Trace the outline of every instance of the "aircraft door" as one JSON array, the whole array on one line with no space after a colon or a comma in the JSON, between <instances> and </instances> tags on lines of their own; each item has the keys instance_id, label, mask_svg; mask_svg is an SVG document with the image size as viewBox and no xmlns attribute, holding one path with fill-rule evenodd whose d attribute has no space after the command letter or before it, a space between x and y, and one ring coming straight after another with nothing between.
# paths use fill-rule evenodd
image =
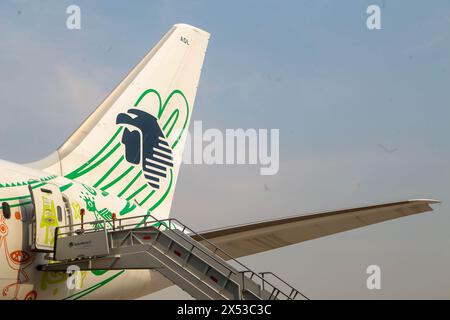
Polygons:
<instances>
[{"instance_id":1,"label":"aircraft door","mask_svg":"<svg viewBox=\"0 0 450 320\"><path fill-rule=\"evenodd\" d=\"M32 249L40 251L53 251L54 247L55 228L66 225L67 218L63 196L58 186L51 184L46 184L46 185L33 189L31 184L29 187L33 202L34 208L34 213L32 225Z\"/></svg>"}]
</instances>

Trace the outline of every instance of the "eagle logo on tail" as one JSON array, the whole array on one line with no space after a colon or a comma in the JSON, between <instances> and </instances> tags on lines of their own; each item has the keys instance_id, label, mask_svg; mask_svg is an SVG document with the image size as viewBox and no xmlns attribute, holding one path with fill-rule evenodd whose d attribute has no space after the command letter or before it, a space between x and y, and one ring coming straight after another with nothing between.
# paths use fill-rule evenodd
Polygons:
<instances>
[{"instance_id":1,"label":"eagle logo on tail","mask_svg":"<svg viewBox=\"0 0 450 320\"><path fill-rule=\"evenodd\" d=\"M128 163L135 165L140 165L144 176L149 186L155 189L159 189L163 180L166 179L169 169L173 167L173 152L162 130L158 123L157 118L150 114L139 109L131 109L126 113L122 113L118 115L116 123L125 127L122 137L122 142L125 147L125 158Z\"/></svg>"}]
</instances>

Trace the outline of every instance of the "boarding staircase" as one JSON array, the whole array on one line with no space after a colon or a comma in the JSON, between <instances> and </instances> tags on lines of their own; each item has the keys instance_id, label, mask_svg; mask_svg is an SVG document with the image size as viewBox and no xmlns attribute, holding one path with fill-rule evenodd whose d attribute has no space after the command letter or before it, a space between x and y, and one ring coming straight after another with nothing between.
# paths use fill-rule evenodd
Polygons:
<instances>
[{"instance_id":1,"label":"boarding staircase","mask_svg":"<svg viewBox=\"0 0 450 320\"><path fill-rule=\"evenodd\" d=\"M142 216L70 225L56 228L54 250L48 258L53 261L38 267L42 271L65 272L69 266L77 266L82 270L103 270L148 269L157 271L196 299L207 300L295 300L308 298L273 273L256 273L215 245L176 219L159 220L150 216Z\"/></svg>"}]
</instances>

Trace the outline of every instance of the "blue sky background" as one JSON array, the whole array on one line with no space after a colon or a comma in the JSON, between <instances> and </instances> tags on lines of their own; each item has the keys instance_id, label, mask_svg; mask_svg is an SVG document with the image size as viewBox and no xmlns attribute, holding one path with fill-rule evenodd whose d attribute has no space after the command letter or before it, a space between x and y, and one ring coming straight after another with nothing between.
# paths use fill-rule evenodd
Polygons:
<instances>
[{"instance_id":1,"label":"blue sky background","mask_svg":"<svg viewBox=\"0 0 450 320\"><path fill-rule=\"evenodd\" d=\"M194 120L202 120L204 128L279 128L281 137L281 161L279 175L262 177L257 166L183 166L172 213L199 230L322 210L413 198L436 198L443 201L434 213L411 217L304 243L243 260L259 271L272 270L283 276L313 298L450 298L450 144L448 140L450 133L450 1L326 1L320 0L294 1L16 1L7 0L0 3L0 45L1 159L28 162L45 156L60 145L173 24L183 22L205 29L212 34L197 98ZM377 263L382 269L382 291L369 291L366 287L366 266ZM80 5L82 12L82 30L70 32L66 27L66 7L71 4ZM382 30L370 31L366 28L366 9L371 3L381 6ZM181 290L171 288L150 298L187 297Z\"/></svg>"}]
</instances>

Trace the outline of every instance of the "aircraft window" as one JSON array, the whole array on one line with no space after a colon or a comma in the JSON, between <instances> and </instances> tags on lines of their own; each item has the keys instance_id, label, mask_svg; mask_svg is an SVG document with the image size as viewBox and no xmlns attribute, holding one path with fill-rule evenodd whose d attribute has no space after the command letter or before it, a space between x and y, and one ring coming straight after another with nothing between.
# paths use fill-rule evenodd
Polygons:
<instances>
[{"instance_id":1,"label":"aircraft window","mask_svg":"<svg viewBox=\"0 0 450 320\"><path fill-rule=\"evenodd\" d=\"M11 215L11 210L10 206L7 202L3 202L2 205L2 209L4 218L6 219L10 219Z\"/></svg>"},{"instance_id":2,"label":"aircraft window","mask_svg":"<svg viewBox=\"0 0 450 320\"><path fill-rule=\"evenodd\" d=\"M61 206L57 206L57 211L58 221L62 222L63 218L62 210Z\"/></svg>"}]
</instances>

